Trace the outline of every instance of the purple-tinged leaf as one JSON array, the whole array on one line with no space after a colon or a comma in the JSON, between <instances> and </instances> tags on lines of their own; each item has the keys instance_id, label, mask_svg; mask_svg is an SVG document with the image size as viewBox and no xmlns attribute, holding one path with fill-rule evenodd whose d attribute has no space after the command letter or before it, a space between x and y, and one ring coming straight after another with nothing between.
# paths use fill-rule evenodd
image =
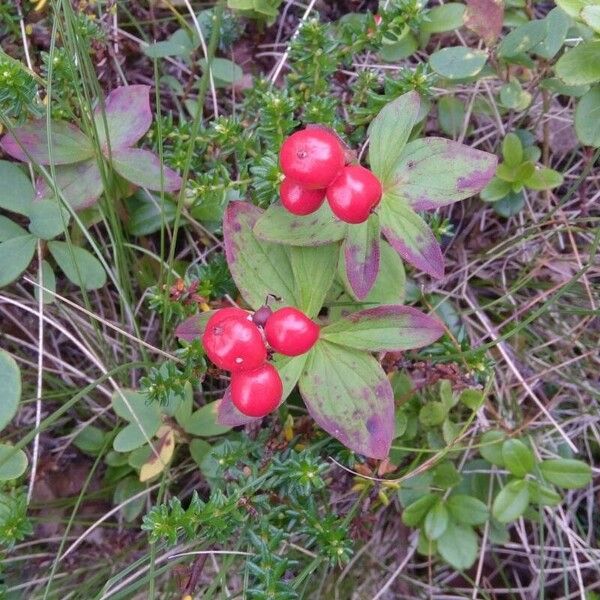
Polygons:
<instances>
[{"instance_id":1,"label":"purple-tinged leaf","mask_svg":"<svg viewBox=\"0 0 600 600\"><path fill-rule=\"evenodd\" d=\"M347 280L350 286L352 295L358 300L364 300L367 296L375 283L379 271L380 261L380 226L378 214L371 214L368 220L361 224L349 227L347 236L342 247Z\"/></svg>"},{"instance_id":2,"label":"purple-tinged leaf","mask_svg":"<svg viewBox=\"0 0 600 600\"><path fill-rule=\"evenodd\" d=\"M364 310L349 315L321 330L321 339L337 344L360 350L376 352L381 351L401 351L428 346L444 334L444 327L438 319L429 316L414 308L400 305L386 305Z\"/></svg>"},{"instance_id":3,"label":"purple-tinged leaf","mask_svg":"<svg viewBox=\"0 0 600 600\"><path fill-rule=\"evenodd\" d=\"M467 7L465 15L465 23L466 27L474 32L483 39L487 46L491 46L495 41L501 32L503 24L504 10L504 2L501 0L466 0Z\"/></svg>"},{"instance_id":4,"label":"purple-tinged leaf","mask_svg":"<svg viewBox=\"0 0 600 600\"><path fill-rule=\"evenodd\" d=\"M110 93L104 103L107 130L100 105L95 109L94 118L100 144L104 153L108 156L108 144L111 151L120 150L130 147L143 137L150 127L152 120L149 98L150 87L145 85L132 85L117 88Z\"/></svg>"},{"instance_id":5,"label":"purple-tinged leaf","mask_svg":"<svg viewBox=\"0 0 600 600\"><path fill-rule=\"evenodd\" d=\"M164 190L170 192L180 189L182 182L181 178L176 172L161 164L158 156L146 150L131 148L127 148L113 151L111 156L114 169L127 180L136 185L153 190Z\"/></svg>"},{"instance_id":6,"label":"purple-tinged leaf","mask_svg":"<svg viewBox=\"0 0 600 600\"><path fill-rule=\"evenodd\" d=\"M178 325L175 331L175 336L190 343L197 339L200 339L204 333L205 328L208 321L217 311L213 310L199 313L188 318Z\"/></svg>"},{"instance_id":7,"label":"purple-tinged leaf","mask_svg":"<svg viewBox=\"0 0 600 600\"><path fill-rule=\"evenodd\" d=\"M380 206L380 219L383 233L391 245L405 261L422 270L435 278L442 278L444 274L444 261L441 249L432 231L422 218L411 209L402 199L389 195L385 195Z\"/></svg>"},{"instance_id":8,"label":"purple-tinged leaf","mask_svg":"<svg viewBox=\"0 0 600 600\"><path fill-rule=\"evenodd\" d=\"M50 156L49 141L47 133L47 124L45 120L36 120L16 128L10 133L6 134L0 143L0 148L14 158L23 162L32 161L36 163L46 165L50 164ZM62 121L55 121L51 124L52 160L53 164L58 165L77 163L93 156L94 152L91 142L75 125Z\"/></svg>"},{"instance_id":9,"label":"purple-tinged leaf","mask_svg":"<svg viewBox=\"0 0 600 600\"><path fill-rule=\"evenodd\" d=\"M404 148L411 132L418 119L420 103L418 92L412 91L403 95L386 105L379 113L370 126L369 161L372 170L378 177L385 187Z\"/></svg>"},{"instance_id":10,"label":"purple-tinged leaf","mask_svg":"<svg viewBox=\"0 0 600 600\"><path fill-rule=\"evenodd\" d=\"M292 214L279 204L272 205L257 222L255 228L255 234L261 239L266 241L295 246L319 246L342 240L346 234L348 226L336 218L331 211L326 201L316 212L306 216L297 216Z\"/></svg>"},{"instance_id":11,"label":"purple-tinged leaf","mask_svg":"<svg viewBox=\"0 0 600 600\"><path fill-rule=\"evenodd\" d=\"M379 363L367 353L352 350L321 340L310 351L306 367L300 378L299 388L308 410L318 425L353 451L371 458L384 459L388 456L394 431L394 400L390 383Z\"/></svg>"},{"instance_id":12,"label":"purple-tinged leaf","mask_svg":"<svg viewBox=\"0 0 600 600\"><path fill-rule=\"evenodd\" d=\"M481 191L495 174L497 159L495 155L468 147L462 144L443 138L430 137L412 141L405 148L399 160L396 164L391 182L386 191L393 195L405 199L415 211L432 210L469 197Z\"/></svg>"},{"instance_id":13,"label":"purple-tinged leaf","mask_svg":"<svg viewBox=\"0 0 600 600\"><path fill-rule=\"evenodd\" d=\"M90 159L83 162L56 167L55 172L55 183L61 191L64 198L76 211L93 206L103 191L102 177L95 159ZM34 202L55 197L54 190L42 176L36 180L36 193Z\"/></svg>"},{"instance_id":14,"label":"purple-tinged leaf","mask_svg":"<svg viewBox=\"0 0 600 600\"><path fill-rule=\"evenodd\" d=\"M231 389L229 386L225 391L223 398L219 401L218 406L217 423L220 425L230 427L236 427L245 425L260 420L260 418L246 416L239 411L233 404L231 397Z\"/></svg>"},{"instance_id":15,"label":"purple-tinged leaf","mask_svg":"<svg viewBox=\"0 0 600 600\"><path fill-rule=\"evenodd\" d=\"M224 217L223 230L227 261L231 273L240 293L252 308L257 309L262 306L269 295L282 299L272 302L272 306L296 306L298 303L295 295L294 280L289 251L286 246L267 242L259 239L253 234L253 227L264 211L249 203L242 201L233 201L227 206Z\"/></svg>"}]
</instances>

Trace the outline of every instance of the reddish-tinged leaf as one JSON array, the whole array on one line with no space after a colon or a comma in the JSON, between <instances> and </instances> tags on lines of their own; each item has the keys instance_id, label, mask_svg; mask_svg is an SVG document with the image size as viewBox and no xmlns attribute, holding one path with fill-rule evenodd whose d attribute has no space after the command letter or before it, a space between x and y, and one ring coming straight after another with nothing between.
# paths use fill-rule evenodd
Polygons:
<instances>
[{"instance_id":1,"label":"reddish-tinged leaf","mask_svg":"<svg viewBox=\"0 0 600 600\"><path fill-rule=\"evenodd\" d=\"M342 248L347 278L355 298L359 300L365 299L374 285L379 271L380 259L380 229L379 218L377 214L372 214L367 221L361 224L350 226Z\"/></svg>"},{"instance_id":2,"label":"reddish-tinged leaf","mask_svg":"<svg viewBox=\"0 0 600 600\"><path fill-rule=\"evenodd\" d=\"M444 274L444 261L441 249L431 230L424 220L409 207L402 199L386 194L380 206L380 219L383 233L391 245L405 261L436 278L442 278Z\"/></svg>"},{"instance_id":3,"label":"reddish-tinged leaf","mask_svg":"<svg viewBox=\"0 0 600 600\"><path fill-rule=\"evenodd\" d=\"M364 310L349 315L322 329L320 339L359 350L374 351L400 351L427 346L437 340L445 332L442 323L437 319L427 315L414 308L400 305L386 305Z\"/></svg>"},{"instance_id":4,"label":"reddish-tinged leaf","mask_svg":"<svg viewBox=\"0 0 600 600\"><path fill-rule=\"evenodd\" d=\"M260 418L250 417L243 414L234 406L231 397L230 386L225 391L223 398L219 402L218 408L217 423L224 426L233 427L241 426L260 420Z\"/></svg>"},{"instance_id":5,"label":"reddish-tinged leaf","mask_svg":"<svg viewBox=\"0 0 600 600\"><path fill-rule=\"evenodd\" d=\"M103 185L102 178L95 159L90 159L83 162L56 167L55 172L55 182L67 202L77 211L92 206L103 192ZM51 188L43 177L39 177L36 182L36 201L47 198L53 198L55 194L53 188Z\"/></svg>"},{"instance_id":6,"label":"reddish-tinged leaf","mask_svg":"<svg viewBox=\"0 0 600 600\"><path fill-rule=\"evenodd\" d=\"M394 432L394 400L390 383L380 365L372 356L364 352L355 351L320 340L310 352L306 367L299 381L300 391L308 410L318 425L353 451L371 458L382 459L387 458Z\"/></svg>"},{"instance_id":7,"label":"reddish-tinged leaf","mask_svg":"<svg viewBox=\"0 0 600 600\"><path fill-rule=\"evenodd\" d=\"M132 85L117 88L110 93L104 104L106 120L108 127L108 136L100 104L95 110L94 119L98 133L99 141L105 154L108 155L108 143L111 151L124 149L130 147L143 137L150 127L152 120L149 98L150 87L145 85Z\"/></svg>"},{"instance_id":8,"label":"reddish-tinged leaf","mask_svg":"<svg viewBox=\"0 0 600 600\"><path fill-rule=\"evenodd\" d=\"M501 32L503 24L504 10L504 4L502 0L466 0L467 8L465 14L465 25L483 39L488 46L492 45Z\"/></svg>"},{"instance_id":9,"label":"reddish-tinged leaf","mask_svg":"<svg viewBox=\"0 0 600 600\"><path fill-rule=\"evenodd\" d=\"M405 199L415 211L432 210L469 197L481 191L496 173L497 157L489 153L474 149L454 141L443 138L432 137L415 140L407 145L394 169L393 185L386 190L391 194Z\"/></svg>"},{"instance_id":10,"label":"reddish-tinged leaf","mask_svg":"<svg viewBox=\"0 0 600 600\"><path fill-rule=\"evenodd\" d=\"M50 164L49 142L47 132L47 124L45 120L37 120L25 124L13 130L13 132L5 135L0 144L3 151L18 160L25 162L33 161L45 165ZM53 164L58 165L76 163L90 158L94 153L92 145L88 138L75 126L63 121L53 121L51 127L52 157Z\"/></svg>"},{"instance_id":11,"label":"reddish-tinged leaf","mask_svg":"<svg viewBox=\"0 0 600 600\"><path fill-rule=\"evenodd\" d=\"M192 342L196 339L200 339L202 336L207 323L210 317L214 315L216 311L206 311L190 317L186 319L178 325L175 331L175 336L188 342Z\"/></svg>"},{"instance_id":12,"label":"reddish-tinged leaf","mask_svg":"<svg viewBox=\"0 0 600 600\"><path fill-rule=\"evenodd\" d=\"M226 208L223 224L223 231L227 261L234 280L240 292L248 304L256 310L263 305L269 295L280 298L281 302L272 301L271 306L298 306L294 286L294 279L289 250L286 246L267 242L259 239L254 235L253 229L263 211L248 202L240 201L232 201Z\"/></svg>"},{"instance_id":13,"label":"reddish-tinged leaf","mask_svg":"<svg viewBox=\"0 0 600 600\"><path fill-rule=\"evenodd\" d=\"M182 182L181 178L177 173L161 164L159 158L150 151L133 148L126 148L113 151L111 157L113 166L118 173L127 180L136 185L153 190L164 190L170 192L178 190L181 186Z\"/></svg>"}]
</instances>

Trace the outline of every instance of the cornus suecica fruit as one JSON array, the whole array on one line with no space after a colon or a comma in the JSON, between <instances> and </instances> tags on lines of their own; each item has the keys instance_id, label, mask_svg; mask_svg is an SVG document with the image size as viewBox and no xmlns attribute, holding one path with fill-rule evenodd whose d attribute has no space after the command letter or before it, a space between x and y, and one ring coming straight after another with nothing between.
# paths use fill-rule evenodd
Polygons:
<instances>
[{"instance_id":1,"label":"cornus suecica fruit","mask_svg":"<svg viewBox=\"0 0 600 600\"><path fill-rule=\"evenodd\" d=\"M339 140L333 133L318 127L312 127L297 132L288 137L283 144L280 153L280 165L285 176L293 180L306 189L325 189L335 178L343 167L345 162L345 155L344 150Z\"/></svg>"},{"instance_id":2,"label":"cornus suecica fruit","mask_svg":"<svg viewBox=\"0 0 600 600\"><path fill-rule=\"evenodd\" d=\"M303 354L312 348L319 336L320 329L317 324L296 308L290 307L285 307L274 312L268 319L264 329L267 342L276 352L289 356L297 356Z\"/></svg>"},{"instance_id":3,"label":"cornus suecica fruit","mask_svg":"<svg viewBox=\"0 0 600 600\"><path fill-rule=\"evenodd\" d=\"M302 216L310 214L314 212L323 204L325 197L325 189L309 189L302 187L299 183L287 177L281 184L280 189L280 196L282 205L291 213L297 215Z\"/></svg>"},{"instance_id":4,"label":"cornus suecica fruit","mask_svg":"<svg viewBox=\"0 0 600 600\"><path fill-rule=\"evenodd\" d=\"M353 224L361 223L368 219L370 213L378 204L382 195L382 187L378 179L370 170L358 165L352 165L345 167L327 189L326 196L332 211L340 220Z\"/></svg>"},{"instance_id":5,"label":"cornus suecica fruit","mask_svg":"<svg viewBox=\"0 0 600 600\"><path fill-rule=\"evenodd\" d=\"M267 357L265 344L260 330L249 318L249 314L239 309L225 309L218 311L208 322L202 340L205 351L210 360L219 368L233 372L255 369L264 363ZM229 311L228 315L221 315L224 311Z\"/></svg>"},{"instance_id":6,"label":"cornus suecica fruit","mask_svg":"<svg viewBox=\"0 0 600 600\"><path fill-rule=\"evenodd\" d=\"M233 373L231 379L231 396L234 406L243 414L253 417L261 417L265 416L277 408L282 398L283 388L281 377L275 367L269 363L266 363L254 370Z\"/></svg>"}]
</instances>

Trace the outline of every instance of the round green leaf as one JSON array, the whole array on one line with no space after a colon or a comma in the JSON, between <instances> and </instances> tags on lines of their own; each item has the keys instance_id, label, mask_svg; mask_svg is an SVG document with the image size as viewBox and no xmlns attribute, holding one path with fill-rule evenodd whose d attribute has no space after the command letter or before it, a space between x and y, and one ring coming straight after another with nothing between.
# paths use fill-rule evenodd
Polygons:
<instances>
[{"instance_id":1,"label":"round green leaf","mask_svg":"<svg viewBox=\"0 0 600 600\"><path fill-rule=\"evenodd\" d=\"M575 129L579 140L585 145L595 147L600 147L600 86L596 86L589 91L580 99L575 112Z\"/></svg>"},{"instance_id":2,"label":"round green leaf","mask_svg":"<svg viewBox=\"0 0 600 600\"><path fill-rule=\"evenodd\" d=\"M430 65L437 74L449 79L463 79L476 76L483 68L487 60L487 52L462 46L443 48L430 56Z\"/></svg>"},{"instance_id":3,"label":"round green leaf","mask_svg":"<svg viewBox=\"0 0 600 600\"><path fill-rule=\"evenodd\" d=\"M566 489L574 489L584 487L590 483L592 476L591 469L589 465L579 460L571 459L553 459L542 461L539 466L540 470L546 481Z\"/></svg>"},{"instance_id":4,"label":"round green leaf","mask_svg":"<svg viewBox=\"0 0 600 600\"><path fill-rule=\"evenodd\" d=\"M16 413L22 390L20 370L16 362L8 352L0 349L0 381L2 388L0 403L0 432L10 422Z\"/></svg>"},{"instance_id":5,"label":"round green leaf","mask_svg":"<svg viewBox=\"0 0 600 600\"><path fill-rule=\"evenodd\" d=\"M147 487L134 476L128 476L117 483L113 497L113 502L116 506L120 504L144 490ZM140 514L144 508L147 496L143 495L137 499L126 504L121 508L125 521L130 522L136 519Z\"/></svg>"},{"instance_id":6,"label":"round green leaf","mask_svg":"<svg viewBox=\"0 0 600 600\"><path fill-rule=\"evenodd\" d=\"M7 481L15 479L21 476L26 470L28 464L27 455L21 450L14 451L14 447L7 444L0 444L0 481Z\"/></svg>"},{"instance_id":7,"label":"round green leaf","mask_svg":"<svg viewBox=\"0 0 600 600\"><path fill-rule=\"evenodd\" d=\"M477 536L471 527L465 526L450 522L447 527L444 533L437 541L437 547L439 552L443 559L456 569L463 570L470 568L477 558L478 548Z\"/></svg>"},{"instance_id":8,"label":"round green leaf","mask_svg":"<svg viewBox=\"0 0 600 600\"><path fill-rule=\"evenodd\" d=\"M481 407L484 401L483 391L475 389L467 389L462 391L459 398L460 402L475 412Z\"/></svg>"},{"instance_id":9,"label":"round green leaf","mask_svg":"<svg viewBox=\"0 0 600 600\"><path fill-rule=\"evenodd\" d=\"M218 401L207 404L197 411L195 411L187 421L183 425L186 432L196 436L207 437L223 434L231 429L230 427L221 425L217 422L217 417Z\"/></svg>"},{"instance_id":10,"label":"round green leaf","mask_svg":"<svg viewBox=\"0 0 600 600\"><path fill-rule=\"evenodd\" d=\"M511 58L528 51L532 49L544 39L548 30L548 23L544 20L534 20L523 24L517 27L506 36L498 46L497 55L503 58Z\"/></svg>"},{"instance_id":11,"label":"round green leaf","mask_svg":"<svg viewBox=\"0 0 600 600\"><path fill-rule=\"evenodd\" d=\"M502 444L506 437L506 436L502 431L492 430L483 434L480 443L480 453L483 458L492 464L498 466L504 466L504 459L502 453Z\"/></svg>"},{"instance_id":12,"label":"round green leaf","mask_svg":"<svg viewBox=\"0 0 600 600\"><path fill-rule=\"evenodd\" d=\"M70 215L68 211L59 205L55 199L46 198L32 203L29 215L30 220L29 231L41 239L48 240L52 239L63 233L70 220Z\"/></svg>"},{"instance_id":13,"label":"round green leaf","mask_svg":"<svg viewBox=\"0 0 600 600\"><path fill-rule=\"evenodd\" d=\"M211 450L211 445L204 440L199 439L195 439L190 442L189 448L191 457L197 465L200 466L205 458Z\"/></svg>"},{"instance_id":14,"label":"round green leaf","mask_svg":"<svg viewBox=\"0 0 600 600\"><path fill-rule=\"evenodd\" d=\"M30 206L34 196L34 191L30 180L21 168L16 163L5 161L0 161L0 207L9 211L24 215L28 215Z\"/></svg>"},{"instance_id":15,"label":"round green leaf","mask_svg":"<svg viewBox=\"0 0 600 600\"><path fill-rule=\"evenodd\" d=\"M82 451L89 455L96 456L103 447L105 439L105 433L102 429L90 425L81 431L73 440L74 445Z\"/></svg>"},{"instance_id":16,"label":"round green leaf","mask_svg":"<svg viewBox=\"0 0 600 600\"><path fill-rule=\"evenodd\" d=\"M444 503L440 500L428 512L424 522L424 530L429 540L437 540L445 531L449 523L449 516L448 511Z\"/></svg>"},{"instance_id":17,"label":"round green leaf","mask_svg":"<svg viewBox=\"0 0 600 600\"><path fill-rule=\"evenodd\" d=\"M426 516L430 510L438 501L439 496L434 494L428 493L415 501L405 508L402 514L402 520L404 524L410 527L419 527L426 517Z\"/></svg>"},{"instance_id":18,"label":"round green leaf","mask_svg":"<svg viewBox=\"0 0 600 600\"><path fill-rule=\"evenodd\" d=\"M103 287L106 283L106 273L98 259L85 249L60 241L52 241L48 243L48 248L58 265L72 283L88 290L94 290Z\"/></svg>"},{"instance_id":19,"label":"round green leaf","mask_svg":"<svg viewBox=\"0 0 600 600\"><path fill-rule=\"evenodd\" d=\"M421 31L428 33L438 33L450 31L457 29L463 26L463 19L465 11L465 4L450 2L449 3L434 7L426 13L427 20L422 23L421 27Z\"/></svg>"},{"instance_id":20,"label":"round green leaf","mask_svg":"<svg viewBox=\"0 0 600 600\"><path fill-rule=\"evenodd\" d=\"M556 75L566 83L572 85L581 85L590 84L600 81L600 40L593 40L584 42L565 53L559 60L556 65Z\"/></svg>"},{"instance_id":21,"label":"round green leaf","mask_svg":"<svg viewBox=\"0 0 600 600\"><path fill-rule=\"evenodd\" d=\"M15 223L7 217L0 215L0 243L17 237L22 237L28 235L27 231Z\"/></svg>"},{"instance_id":22,"label":"round green leaf","mask_svg":"<svg viewBox=\"0 0 600 600\"><path fill-rule=\"evenodd\" d=\"M514 480L509 483L503 488L495 499L492 508L492 513L495 519L502 523L508 523L520 517L526 509L529 503L529 490L527 481L521 480Z\"/></svg>"},{"instance_id":23,"label":"round green leaf","mask_svg":"<svg viewBox=\"0 0 600 600\"><path fill-rule=\"evenodd\" d=\"M419 419L422 424L427 427L432 427L441 425L446 417L447 409L445 405L441 402L427 402L420 410L419 415Z\"/></svg>"},{"instance_id":24,"label":"round green leaf","mask_svg":"<svg viewBox=\"0 0 600 600\"><path fill-rule=\"evenodd\" d=\"M489 512L487 506L480 500L472 496L460 494L457 494L450 497L447 501L447 508L453 520L459 523L470 525L477 525L485 523L489 516Z\"/></svg>"},{"instance_id":25,"label":"round green leaf","mask_svg":"<svg viewBox=\"0 0 600 600\"><path fill-rule=\"evenodd\" d=\"M505 466L510 470L512 474L518 477L523 477L532 471L535 465L535 460L532 452L522 441L515 439L509 439L504 442L502 446L502 455Z\"/></svg>"},{"instance_id":26,"label":"round green leaf","mask_svg":"<svg viewBox=\"0 0 600 600\"><path fill-rule=\"evenodd\" d=\"M15 281L28 266L33 258L36 246L36 238L32 235L28 235L12 238L4 242L0 243L0 287L3 287Z\"/></svg>"}]
</instances>

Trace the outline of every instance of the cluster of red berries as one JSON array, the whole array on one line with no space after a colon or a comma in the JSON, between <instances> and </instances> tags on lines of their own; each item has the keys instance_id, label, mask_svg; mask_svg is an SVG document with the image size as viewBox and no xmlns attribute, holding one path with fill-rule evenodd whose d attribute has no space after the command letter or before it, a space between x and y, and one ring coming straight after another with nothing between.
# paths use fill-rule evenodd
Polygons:
<instances>
[{"instance_id":1,"label":"cluster of red berries","mask_svg":"<svg viewBox=\"0 0 600 600\"><path fill-rule=\"evenodd\" d=\"M362 223L368 219L370 213L378 204L382 195L382 187L378 179L370 170L359 165L346 165L344 148L336 135L324 128L314 126L294 133L286 139L280 151L280 165L285 177L280 188L281 202L288 211L296 215L308 215L318 210L326 197L333 213L341 220L353 224Z\"/></svg>"},{"instance_id":2,"label":"cluster of red berries","mask_svg":"<svg viewBox=\"0 0 600 600\"><path fill-rule=\"evenodd\" d=\"M298 356L310 350L319 337L320 327L297 308L285 307L273 312L266 306L252 314L242 309L232 307L219 310L209 319L202 340L207 356L217 367L231 372L231 394L232 402L241 413L253 417L263 417L276 409L282 399L283 385L278 371L268 360L267 344L274 351L287 356Z\"/></svg>"}]
</instances>

